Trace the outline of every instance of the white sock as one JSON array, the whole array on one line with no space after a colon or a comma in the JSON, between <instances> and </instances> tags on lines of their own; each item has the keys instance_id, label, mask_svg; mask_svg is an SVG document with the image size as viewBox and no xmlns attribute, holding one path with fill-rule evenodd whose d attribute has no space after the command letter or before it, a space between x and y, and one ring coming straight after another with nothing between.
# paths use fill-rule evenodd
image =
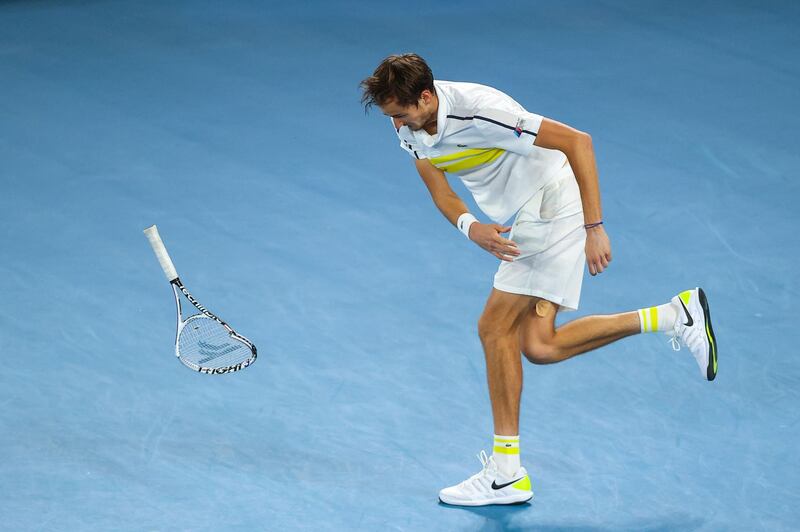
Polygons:
<instances>
[{"instance_id":1,"label":"white sock","mask_svg":"<svg viewBox=\"0 0 800 532\"><path fill-rule=\"evenodd\" d=\"M661 305L637 310L640 320L641 332L664 332L672 329L678 316L678 310L671 301Z\"/></svg>"},{"instance_id":2,"label":"white sock","mask_svg":"<svg viewBox=\"0 0 800 532\"><path fill-rule=\"evenodd\" d=\"M494 460L498 467L498 471L503 477L510 478L520 469L519 442L519 435L512 436L494 435L493 454Z\"/></svg>"}]
</instances>

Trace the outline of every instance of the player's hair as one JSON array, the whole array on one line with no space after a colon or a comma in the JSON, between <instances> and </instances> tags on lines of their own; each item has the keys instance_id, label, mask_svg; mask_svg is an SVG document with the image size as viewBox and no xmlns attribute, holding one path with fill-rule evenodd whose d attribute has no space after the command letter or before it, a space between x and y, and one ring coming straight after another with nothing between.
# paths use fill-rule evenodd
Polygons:
<instances>
[{"instance_id":1,"label":"player's hair","mask_svg":"<svg viewBox=\"0 0 800 532\"><path fill-rule=\"evenodd\" d=\"M400 105L405 107L412 105L417 106L421 94L425 89L434 92L433 74L429 66L419 55L411 53L396 55L391 55L385 58L378 66L372 75L364 79L360 84L363 91L361 102L367 111L374 105L381 106L394 99Z\"/></svg>"}]
</instances>

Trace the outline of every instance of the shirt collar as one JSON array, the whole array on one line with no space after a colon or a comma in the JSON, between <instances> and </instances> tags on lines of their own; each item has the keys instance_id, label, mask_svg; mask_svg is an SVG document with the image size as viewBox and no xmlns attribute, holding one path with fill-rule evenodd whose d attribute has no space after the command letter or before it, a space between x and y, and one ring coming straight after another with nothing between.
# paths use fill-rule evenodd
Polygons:
<instances>
[{"instance_id":1,"label":"shirt collar","mask_svg":"<svg viewBox=\"0 0 800 532\"><path fill-rule=\"evenodd\" d=\"M437 133L434 135L429 135L423 130L414 133L425 146L431 147L438 143L442 138L450 105L445 95L438 82L434 80L434 87L438 101L437 120Z\"/></svg>"}]
</instances>

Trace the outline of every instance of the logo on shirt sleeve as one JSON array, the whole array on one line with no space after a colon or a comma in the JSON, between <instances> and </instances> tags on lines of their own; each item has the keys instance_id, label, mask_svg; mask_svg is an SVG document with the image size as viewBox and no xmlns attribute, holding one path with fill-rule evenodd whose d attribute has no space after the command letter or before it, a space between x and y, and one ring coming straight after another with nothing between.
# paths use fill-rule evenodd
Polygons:
<instances>
[{"instance_id":1,"label":"logo on shirt sleeve","mask_svg":"<svg viewBox=\"0 0 800 532\"><path fill-rule=\"evenodd\" d=\"M520 137L523 132L524 126L524 119L520 118L519 118L516 123L514 130L515 136Z\"/></svg>"}]
</instances>

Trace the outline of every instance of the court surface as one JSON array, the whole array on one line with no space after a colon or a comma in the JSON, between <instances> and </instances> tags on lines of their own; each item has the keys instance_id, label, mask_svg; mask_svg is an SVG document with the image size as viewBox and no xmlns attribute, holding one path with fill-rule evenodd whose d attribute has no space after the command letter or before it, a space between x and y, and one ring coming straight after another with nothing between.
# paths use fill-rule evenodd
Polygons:
<instances>
[{"instance_id":1,"label":"court surface","mask_svg":"<svg viewBox=\"0 0 800 532\"><path fill-rule=\"evenodd\" d=\"M7 530L745 530L791 530L800 527L798 281L800 74L796 2L459 2L457 6L435 2L79 1L0 2L0 394L0 529ZM358 84L387 53L416 51L429 61L437 78L480 82L501 88L533 111L592 133L600 170L605 217L615 256L609 272L585 280L580 315L622 311L664 302L682 289L702 285L708 293L720 347L719 377L705 383L688 351L673 353L664 335L639 336L559 365L525 367L521 447L536 497L530 505L471 509L440 506L437 491L479 470L476 453L489 447L492 427L476 324L497 263L442 220L384 116L360 108ZM198 299L258 344L259 361L242 373L218 377L193 374L173 357L173 298L141 229L156 222L185 283Z\"/></svg>"}]
</instances>

